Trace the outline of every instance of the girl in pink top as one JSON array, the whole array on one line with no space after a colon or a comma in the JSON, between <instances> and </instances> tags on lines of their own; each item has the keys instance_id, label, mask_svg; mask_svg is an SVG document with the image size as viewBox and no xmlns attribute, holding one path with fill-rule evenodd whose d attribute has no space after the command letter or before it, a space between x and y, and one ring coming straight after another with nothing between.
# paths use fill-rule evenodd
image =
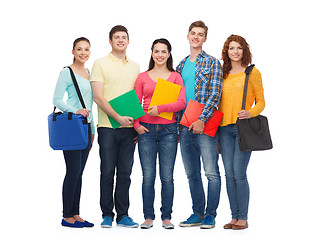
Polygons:
<instances>
[{"instance_id":1,"label":"girl in pink top","mask_svg":"<svg viewBox=\"0 0 316 240\"><path fill-rule=\"evenodd\" d=\"M174 113L172 121L157 116L162 112L177 112L183 110L186 106L186 99L184 85L181 75L174 71L173 66L173 62L171 52L171 46L168 40L164 39L158 39L153 42L152 48L152 53L148 71L140 73L136 81L135 91L142 105L146 115L134 121L134 127L138 134L138 147L143 175L142 191L143 199L143 210L145 221L140 228L149 228L153 226L153 220L155 219L154 208L154 201L155 191L154 187L156 175L156 165L157 153L159 157L159 170L162 187L161 192L162 203L161 212L162 225L164 228L173 229L174 225L170 222L172 210L174 192L173 173L177 150L178 140L177 125ZM149 107L158 78L161 78L181 86L180 94L177 101L173 103L162 105Z\"/></svg>"}]
</instances>

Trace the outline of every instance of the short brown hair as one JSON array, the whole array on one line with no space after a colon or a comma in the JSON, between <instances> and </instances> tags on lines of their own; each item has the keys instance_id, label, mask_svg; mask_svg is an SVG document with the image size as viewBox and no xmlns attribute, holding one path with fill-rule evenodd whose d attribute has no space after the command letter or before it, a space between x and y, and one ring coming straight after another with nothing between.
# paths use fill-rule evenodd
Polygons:
<instances>
[{"instance_id":1,"label":"short brown hair","mask_svg":"<svg viewBox=\"0 0 316 240\"><path fill-rule=\"evenodd\" d=\"M199 27L204 29L205 31L205 37L207 37L208 28L203 21L199 20L200 21L196 21L191 24L189 28L189 32L195 27Z\"/></svg>"},{"instance_id":2,"label":"short brown hair","mask_svg":"<svg viewBox=\"0 0 316 240\"><path fill-rule=\"evenodd\" d=\"M129 36L127 28L121 25L117 25L115 26L111 29L111 30L109 34L109 39L112 40L113 35L117 32L126 32L128 40L129 38Z\"/></svg>"}]
</instances>

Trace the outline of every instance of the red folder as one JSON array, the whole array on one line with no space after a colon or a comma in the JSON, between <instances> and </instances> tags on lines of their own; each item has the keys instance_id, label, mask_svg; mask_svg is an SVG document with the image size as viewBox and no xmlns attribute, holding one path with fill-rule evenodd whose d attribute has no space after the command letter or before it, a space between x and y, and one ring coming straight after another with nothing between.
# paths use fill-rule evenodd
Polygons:
<instances>
[{"instance_id":1,"label":"red folder","mask_svg":"<svg viewBox=\"0 0 316 240\"><path fill-rule=\"evenodd\" d=\"M196 101L190 99L182 118L180 122L180 124L188 127L193 123L198 120L203 110L204 106L204 104L202 104ZM215 109L213 114L211 118L205 123L205 125L203 133L213 137L215 136L217 130L223 115L223 113Z\"/></svg>"}]
</instances>

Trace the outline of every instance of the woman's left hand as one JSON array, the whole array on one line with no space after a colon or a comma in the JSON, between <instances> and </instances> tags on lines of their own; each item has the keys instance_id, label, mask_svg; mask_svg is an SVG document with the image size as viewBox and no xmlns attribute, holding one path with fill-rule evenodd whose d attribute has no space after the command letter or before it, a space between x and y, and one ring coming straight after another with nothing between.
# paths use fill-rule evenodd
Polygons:
<instances>
[{"instance_id":1,"label":"woman's left hand","mask_svg":"<svg viewBox=\"0 0 316 240\"><path fill-rule=\"evenodd\" d=\"M79 109L76 113L76 114L81 115L84 117L88 117L90 112L90 110L83 108L84 109Z\"/></svg>"},{"instance_id":2,"label":"woman's left hand","mask_svg":"<svg viewBox=\"0 0 316 240\"><path fill-rule=\"evenodd\" d=\"M239 119L249 119L251 116L249 111L245 110L241 110L239 113L238 111Z\"/></svg>"},{"instance_id":3,"label":"woman's left hand","mask_svg":"<svg viewBox=\"0 0 316 240\"><path fill-rule=\"evenodd\" d=\"M157 106L151 106L153 107L149 107L148 110L147 114L151 116L158 116L158 110Z\"/></svg>"}]
</instances>

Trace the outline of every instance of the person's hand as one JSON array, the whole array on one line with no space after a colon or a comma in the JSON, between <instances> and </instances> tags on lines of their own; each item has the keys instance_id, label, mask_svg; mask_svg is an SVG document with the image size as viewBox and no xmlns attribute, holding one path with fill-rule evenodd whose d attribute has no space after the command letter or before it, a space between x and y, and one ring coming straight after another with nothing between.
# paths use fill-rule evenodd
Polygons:
<instances>
[{"instance_id":1,"label":"person's hand","mask_svg":"<svg viewBox=\"0 0 316 240\"><path fill-rule=\"evenodd\" d=\"M81 115L84 117L88 117L90 112L90 110L83 108L84 109L79 109L76 113L76 114Z\"/></svg>"},{"instance_id":2,"label":"person's hand","mask_svg":"<svg viewBox=\"0 0 316 240\"><path fill-rule=\"evenodd\" d=\"M158 110L157 106L152 106L148 108L148 110L147 114L151 116L158 116Z\"/></svg>"},{"instance_id":3,"label":"person's hand","mask_svg":"<svg viewBox=\"0 0 316 240\"><path fill-rule=\"evenodd\" d=\"M239 119L249 119L251 116L249 111L245 110L241 110L239 113L238 111Z\"/></svg>"},{"instance_id":4,"label":"person's hand","mask_svg":"<svg viewBox=\"0 0 316 240\"><path fill-rule=\"evenodd\" d=\"M204 121L203 121L199 119L198 120L190 125L189 130L189 132L192 128L194 134L203 134L204 126L205 125Z\"/></svg>"},{"instance_id":5,"label":"person's hand","mask_svg":"<svg viewBox=\"0 0 316 240\"><path fill-rule=\"evenodd\" d=\"M141 125L141 126L136 129L137 133L140 135L146 133L144 132L149 132L149 130L145 127Z\"/></svg>"},{"instance_id":6,"label":"person's hand","mask_svg":"<svg viewBox=\"0 0 316 240\"><path fill-rule=\"evenodd\" d=\"M119 119L118 117L117 122L121 123L119 124L122 125L123 127L127 127L133 123L133 118L125 116L119 116Z\"/></svg>"}]
</instances>

